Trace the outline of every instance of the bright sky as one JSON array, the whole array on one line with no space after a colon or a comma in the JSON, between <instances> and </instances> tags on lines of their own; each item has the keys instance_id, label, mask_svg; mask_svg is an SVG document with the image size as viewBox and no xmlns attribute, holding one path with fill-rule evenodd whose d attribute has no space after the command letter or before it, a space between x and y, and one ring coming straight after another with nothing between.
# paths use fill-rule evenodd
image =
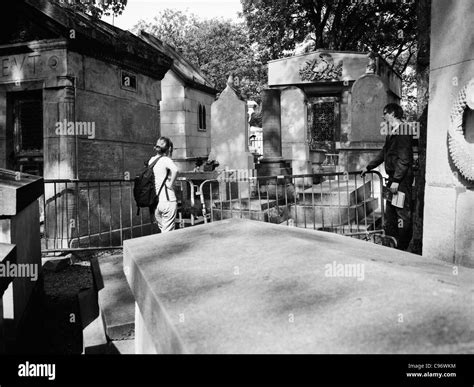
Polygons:
<instances>
[{"instance_id":1,"label":"bright sky","mask_svg":"<svg viewBox=\"0 0 474 387\"><path fill-rule=\"evenodd\" d=\"M120 28L126 30L131 29L140 19L151 20L161 10L165 8L171 8L183 11L187 9L201 18L205 18L222 17L228 19L238 20L237 12L242 11L240 0L147 0L129 0L122 15L114 18L110 17L103 17L103 20Z\"/></svg>"}]
</instances>

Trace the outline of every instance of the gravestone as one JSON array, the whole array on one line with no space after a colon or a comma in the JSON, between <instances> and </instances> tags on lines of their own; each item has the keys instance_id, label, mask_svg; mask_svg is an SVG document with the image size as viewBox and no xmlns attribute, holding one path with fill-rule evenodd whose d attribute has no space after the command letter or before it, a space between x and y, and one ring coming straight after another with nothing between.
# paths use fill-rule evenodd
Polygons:
<instances>
[{"instance_id":1,"label":"gravestone","mask_svg":"<svg viewBox=\"0 0 474 387\"><path fill-rule=\"evenodd\" d=\"M431 19L430 98L428 109L426 180L424 208L423 255L470 267L474 267L474 186L472 172L474 168L474 147L468 136L474 129L472 118L474 106L474 35L472 31L471 17L474 13L474 3L470 0L433 0Z\"/></svg>"},{"instance_id":2,"label":"gravestone","mask_svg":"<svg viewBox=\"0 0 474 387\"><path fill-rule=\"evenodd\" d=\"M281 108L280 95L281 93L279 89L266 89L262 91L262 111L263 115L262 119L263 139L263 157L257 167L258 175L261 176L286 175L291 175L291 168L288 162L282 158L281 118Z\"/></svg>"},{"instance_id":3,"label":"gravestone","mask_svg":"<svg viewBox=\"0 0 474 387\"><path fill-rule=\"evenodd\" d=\"M340 152L340 160L342 164L347 165L348 170L358 170L379 152L385 141L385 133L381 132L382 115L384 106L390 102L396 102L395 99L391 100L389 96L389 90L382 78L375 74L366 74L355 81L352 87L351 98L350 126L347 131L346 144Z\"/></svg>"},{"instance_id":4,"label":"gravestone","mask_svg":"<svg viewBox=\"0 0 474 387\"><path fill-rule=\"evenodd\" d=\"M219 169L253 169L253 157L248 148L248 127L247 104L233 87L232 82L232 78L230 76L226 87L219 97L211 106L211 153L215 160L219 161Z\"/></svg>"},{"instance_id":5,"label":"gravestone","mask_svg":"<svg viewBox=\"0 0 474 387\"><path fill-rule=\"evenodd\" d=\"M281 93L281 131L282 153L283 158L291 161L292 172L295 174L308 174L312 173L312 169L309 152L309 147L307 137L307 112L306 95L302 90L296 87L291 87L284 89Z\"/></svg>"}]
</instances>

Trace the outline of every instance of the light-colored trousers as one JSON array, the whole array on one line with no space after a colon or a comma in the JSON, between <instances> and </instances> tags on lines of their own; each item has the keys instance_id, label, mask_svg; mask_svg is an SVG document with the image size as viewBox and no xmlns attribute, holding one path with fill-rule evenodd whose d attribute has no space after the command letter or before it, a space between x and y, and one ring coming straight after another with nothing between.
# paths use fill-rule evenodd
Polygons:
<instances>
[{"instance_id":1,"label":"light-colored trousers","mask_svg":"<svg viewBox=\"0 0 474 387\"><path fill-rule=\"evenodd\" d=\"M175 229L175 220L177 212L177 201L160 201L155 211L154 216L155 214L155 219L159 228L162 233L171 231Z\"/></svg>"}]
</instances>

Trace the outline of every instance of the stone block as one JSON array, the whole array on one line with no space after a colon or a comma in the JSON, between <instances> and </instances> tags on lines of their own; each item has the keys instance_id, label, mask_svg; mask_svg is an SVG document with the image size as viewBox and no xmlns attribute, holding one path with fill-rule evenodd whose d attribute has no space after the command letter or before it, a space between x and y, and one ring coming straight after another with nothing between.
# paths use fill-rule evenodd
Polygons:
<instances>
[{"instance_id":1,"label":"stone block","mask_svg":"<svg viewBox=\"0 0 474 387\"><path fill-rule=\"evenodd\" d=\"M195 129L191 131L188 131L188 133L193 133L193 134L197 131L198 127L199 119L198 113L194 112L190 112L188 110L186 113L186 122L189 126L189 127ZM207 123L208 123L207 119L206 122Z\"/></svg>"},{"instance_id":2,"label":"stone block","mask_svg":"<svg viewBox=\"0 0 474 387\"><path fill-rule=\"evenodd\" d=\"M385 141L385 134L381 133L380 125L383 120L382 115L384 106L388 103L388 90L381 77L374 74L367 74L358 79L352 86L351 123L350 141Z\"/></svg>"},{"instance_id":3,"label":"stone block","mask_svg":"<svg viewBox=\"0 0 474 387\"><path fill-rule=\"evenodd\" d=\"M471 216L466 216L466 214L474 214L474 192L471 190L463 190L457 191L456 214L456 235L455 248L456 254L455 259L455 263L472 268L474 268L474 218Z\"/></svg>"},{"instance_id":4,"label":"stone block","mask_svg":"<svg viewBox=\"0 0 474 387\"><path fill-rule=\"evenodd\" d=\"M185 124L186 122L186 116L184 111L162 111L161 114L161 123L164 124Z\"/></svg>"},{"instance_id":5,"label":"stone block","mask_svg":"<svg viewBox=\"0 0 474 387\"><path fill-rule=\"evenodd\" d=\"M306 160L296 159L297 160L292 160L291 163L292 173L295 175L307 174L311 174L312 172L312 167L311 162Z\"/></svg>"},{"instance_id":6,"label":"stone block","mask_svg":"<svg viewBox=\"0 0 474 387\"><path fill-rule=\"evenodd\" d=\"M310 205L314 203L315 205L350 206L361 203L371 197L371 181L366 181L365 184L361 181L357 183L357 188L355 182L351 180L347 181L326 181L320 184L316 184L300 193L299 196L299 203L302 204Z\"/></svg>"},{"instance_id":7,"label":"stone block","mask_svg":"<svg viewBox=\"0 0 474 387\"><path fill-rule=\"evenodd\" d=\"M429 258L434 258L443 260L452 263L455 261L455 252L454 254L456 224L454 214L456 214L456 193L453 188L443 187L437 187L426 185L425 190L424 223L423 244L423 255Z\"/></svg>"},{"instance_id":8,"label":"stone block","mask_svg":"<svg viewBox=\"0 0 474 387\"><path fill-rule=\"evenodd\" d=\"M81 136L81 139L136 142L138 137L141 142L154 142L155 133L159 128L157 99L153 105L142 104L135 101L126 100L112 96L107 96L91 92L78 90L76 93L76 121L89 123L94 125L93 137L89 136ZM103 114L105 110L108 114Z\"/></svg>"},{"instance_id":9,"label":"stone block","mask_svg":"<svg viewBox=\"0 0 474 387\"><path fill-rule=\"evenodd\" d=\"M219 168L226 169L253 169L253 158L248 149L248 130L247 107L245 101L241 100L230 86L227 86L220 96L218 100L213 103L211 109L211 151L213 158L219 162Z\"/></svg>"},{"instance_id":10,"label":"stone block","mask_svg":"<svg viewBox=\"0 0 474 387\"><path fill-rule=\"evenodd\" d=\"M81 179L100 179L98 178L109 179L117 178L123 176L125 170L124 165L124 157L122 144L103 141L97 141L79 141L79 153L81 156L81 160L79 164L79 175ZM97 165L101 165L101 169L97 169Z\"/></svg>"},{"instance_id":11,"label":"stone block","mask_svg":"<svg viewBox=\"0 0 474 387\"><path fill-rule=\"evenodd\" d=\"M381 353L460 353L466 351L465 343L469 343L474 332L471 309L465 303L471 300L474 283L471 271L462 270L454 278L451 265L366 242L334 234L247 220L229 219L158 235L126 241L124 245L124 268L128 267L126 276L136 300L136 340L138 352L157 353L235 354L240 353ZM329 269L339 265L359 265L360 276L355 274L342 276ZM400 325L397 318L402 309L405 324ZM394 316L393 321L386 316Z\"/></svg>"},{"instance_id":12,"label":"stone block","mask_svg":"<svg viewBox=\"0 0 474 387\"><path fill-rule=\"evenodd\" d=\"M474 37L471 32L469 24L469 15L474 14L474 3L468 0L452 1L434 0L431 6L432 11L431 30L431 44L435 49L431 49L430 66L432 71L437 69L455 64L460 64L465 61L474 60ZM452 28L455 24L458 28Z\"/></svg>"},{"instance_id":13,"label":"stone block","mask_svg":"<svg viewBox=\"0 0 474 387\"><path fill-rule=\"evenodd\" d=\"M166 100L162 100L160 103L160 110L162 115L164 112L173 111L181 111L185 110L185 104L182 98L167 98Z\"/></svg>"},{"instance_id":14,"label":"stone block","mask_svg":"<svg viewBox=\"0 0 474 387\"><path fill-rule=\"evenodd\" d=\"M183 99L185 96L185 91L183 86L177 86L173 85L169 86L166 85L162 86L162 100L166 101L167 99L172 98L179 98Z\"/></svg>"},{"instance_id":15,"label":"stone block","mask_svg":"<svg viewBox=\"0 0 474 387\"><path fill-rule=\"evenodd\" d=\"M283 145L288 142L293 143L307 143L307 111L306 96L302 90L296 87L292 87L283 90L281 94L281 140Z\"/></svg>"},{"instance_id":16,"label":"stone block","mask_svg":"<svg viewBox=\"0 0 474 387\"><path fill-rule=\"evenodd\" d=\"M13 216L21 212L32 203L36 201L44 192L44 180L40 177L4 169L0 169L0 216L4 217Z\"/></svg>"}]
</instances>

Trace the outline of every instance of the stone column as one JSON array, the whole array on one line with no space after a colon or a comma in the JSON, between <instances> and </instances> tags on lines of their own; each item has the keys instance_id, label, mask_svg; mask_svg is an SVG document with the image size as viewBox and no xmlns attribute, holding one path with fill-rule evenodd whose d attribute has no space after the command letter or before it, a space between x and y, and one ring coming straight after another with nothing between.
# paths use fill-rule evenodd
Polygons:
<instances>
[{"instance_id":1,"label":"stone column","mask_svg":"<svg viewBox=\"0 0 474 387\"><path fill-rule=\"evenodd\" d=\"M74 78L70 77L57 77L59 78L54 88L45 88L43 97L44 105L45 148L44 151L44 175L45 179L71 179L78 178L77 173L77 163L76 156L77 136L73 135L58 135L56 131L56 123L75 123L75 97Z\"/></svg>"},{"instance_id":2,"label":"stone column","mask_svg":"<svg viewBox=\"0 0 474 387\"><path fill-rule=\"evenodd\" d=\"M74 179L79 177L77 173L77 135L67 135L67 123L75 123L76 119L75 108L75 92L74 77L60 76L55 83L44 89L43 97L44 105L44 130L45 136L44 159L44 179ZM46 213L45 234L49 248L55 247L59 248L68 246L71 239L76 237L77 224L76 207L76 185L68 183L66 191L66 184L56 184L56 191L53 184L45 184ZM58 122L66 127L62 133L56 130ZM57 239L58 243L54 246L53 239Z\"/></svg>"},{"instance_id":3,"label":"stone column","mask_svg":"<svg viewBox=\"0 0 474 387\"><path fill-rule=\"evenodd\" d=\"M311 174L312 172L309 150L309 145L307 139L307 105L305 93L300 89L296 87L290 87L283 90L281 94L281 132L282 154L283 158L291 161L292 170L294 174Z\"/></svg>"},{"instance_id":4,"label":"stone column","mask_svg":"<svg viewBox=\"0 0 474 387\"><path fill-rule=\"evenodd\" d=\"M259 176L272 175L291 175L291 166L282 157L281 126L281 119L280 90L276 89L267 89L262 91L262 108L263 116L262 120L263 132L263 157L258 166L257 170Z\"/></svg>"},{"instance_id":5,"label":"stone column","mask_svg":"<svg viewBox=\"0 0 474 387\"><path fill-rule=\"evenodd\" d=\"M474 3L470 0L433 0L431 18L430 94L428 110L426 177L424 208L423 256L444 260L456 265L474 266L474 216L474 181L463 174L461 169L457 167L453 155L453 143L448 132L461 123L466 134L457 136L455 143L472 151L472 145L467 138L470 128L469 115L473 112L474 104L469 107L469 85L474 76L474 37L469 21L474 11ZM465 166L471 165L472 157L466 152L461 159ZM474 90L470 96L474 101Z\"/></svg>"},{"instance_id":6,"label":"stone column","mask_svg":"<svg viewBox=\"0 0 474 387\"><path fill-rule=\"evenodd\" d=\"M265 89L262 94L262 106L263 116L262 120L263 132L263 146L264 158L271 159L275 158L278 159L282 157L281 140L281 115L280 90L276 89Z\"/></svg>"}]
</instances>

